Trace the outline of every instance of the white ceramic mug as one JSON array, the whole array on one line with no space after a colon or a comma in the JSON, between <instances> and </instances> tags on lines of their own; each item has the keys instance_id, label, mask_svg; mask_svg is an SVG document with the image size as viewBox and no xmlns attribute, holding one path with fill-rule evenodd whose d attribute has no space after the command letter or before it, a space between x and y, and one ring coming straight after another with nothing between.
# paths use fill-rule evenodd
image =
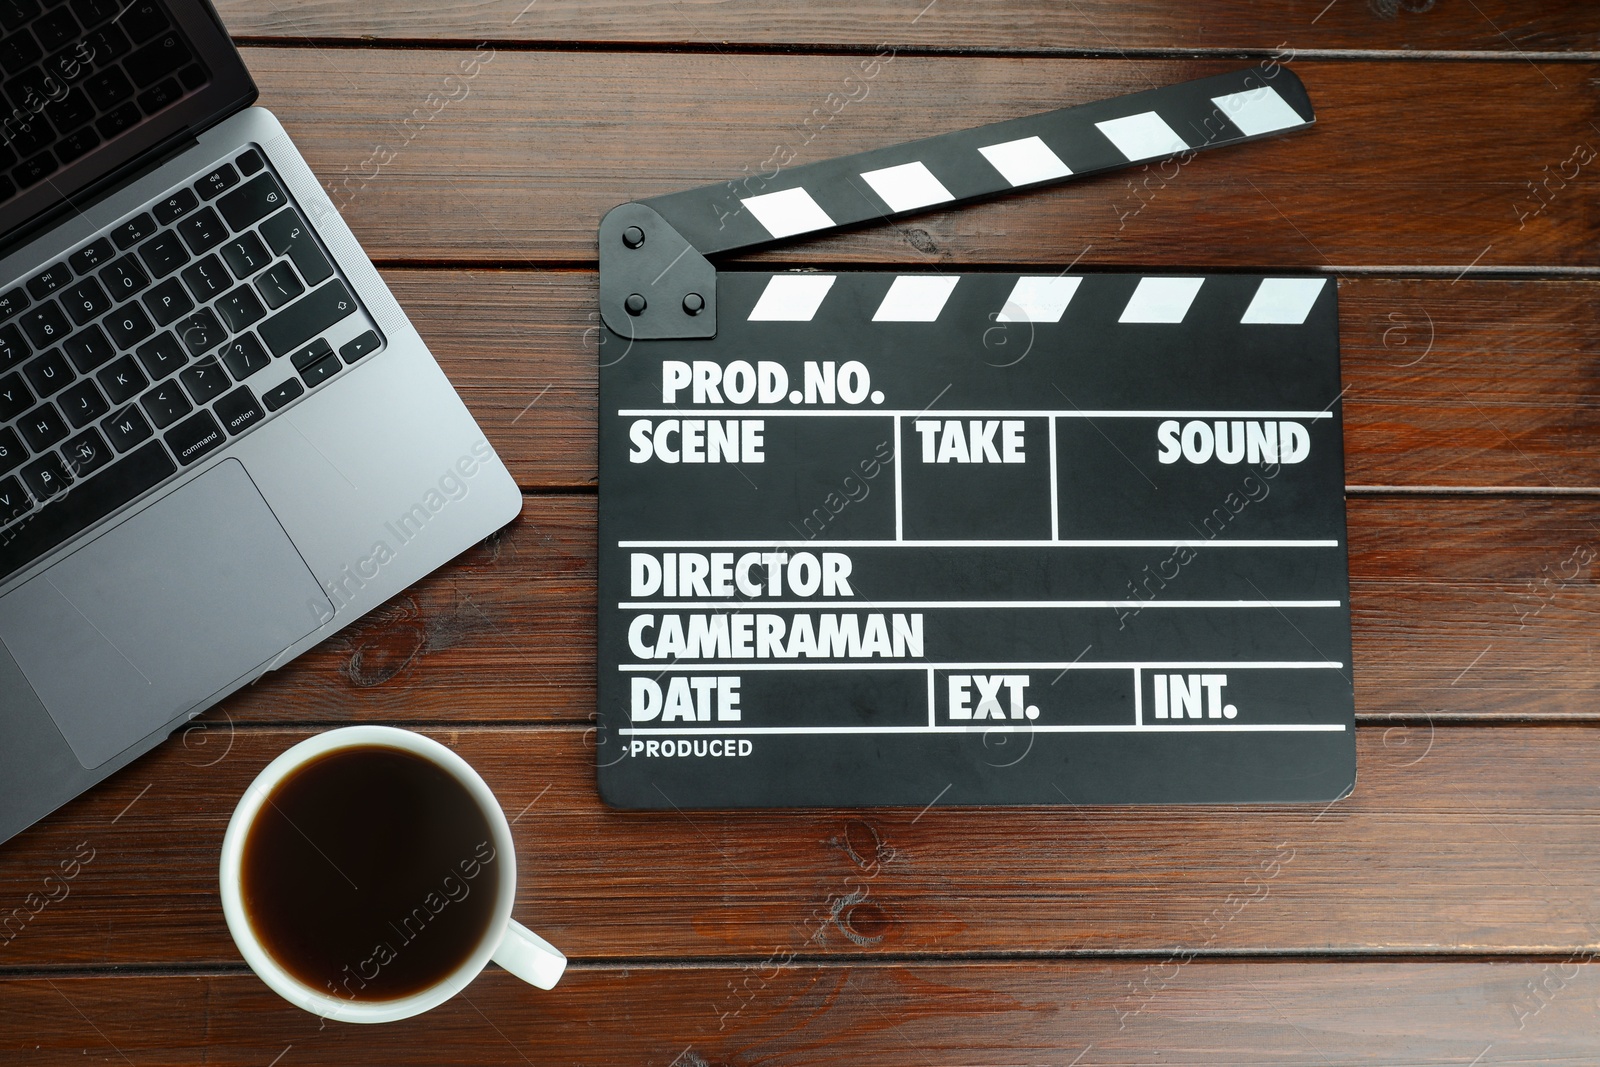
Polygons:
<instances>
[{"instance_id":1,"label":"white ceramic mug","mask_svg":"<svg viewBox=\"0 0 1600 1067\"><path fill-rule=\"evenodd\" d=\"M458 993L480 973L491 959L511 974L543 990L554 987L566 967L564 954L510 917L517 883L514 845L506 817L492 791L468 763L444 745L414 732L383 726L356 726L331 730L298 743L280 755L259 774L238 803L227 828L221 852L220 875L221 898L228 929L247 963L270 988L295 1005L325 1018L344 1022L373 1023L404 1019L429 1010ZM310 987L292 976L264 947L251 926L242 898L241 875L244 846L251 827L270 793L289 775L312 760L338 749L369 746L393 747L420 756L449 773L475 798L493 833L499 878L493 916L483 939L456 970L429 988L402 998L379 1001L347 1000Z\"/></svg>"}]
</instances>

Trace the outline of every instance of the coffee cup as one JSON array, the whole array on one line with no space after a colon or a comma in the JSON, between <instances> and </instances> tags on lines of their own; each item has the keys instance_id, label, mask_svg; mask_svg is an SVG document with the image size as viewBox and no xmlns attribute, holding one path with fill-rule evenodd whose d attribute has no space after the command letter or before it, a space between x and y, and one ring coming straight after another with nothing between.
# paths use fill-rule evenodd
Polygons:
<instances>
[{"instance_id":1,"label":"coffee cup","mask_svg":"<svg viewBox=\"0 0 1600 1067\"><path fill-rule=\"evenodd\" d=\"M460 992L492 961L538 989L552 989L565 969L565 955L511 917L517 884L515 851L508 821L492 792L473 768L451 749L425 736L392 727L357 726L331 730L296 744L272 761L248 787L230 819L221 850L220 889L226 924L245 961L268 986L292 1004L329 1019L363 1024L398 1020L425 1012Z\"/></svg>"}]
</instances>

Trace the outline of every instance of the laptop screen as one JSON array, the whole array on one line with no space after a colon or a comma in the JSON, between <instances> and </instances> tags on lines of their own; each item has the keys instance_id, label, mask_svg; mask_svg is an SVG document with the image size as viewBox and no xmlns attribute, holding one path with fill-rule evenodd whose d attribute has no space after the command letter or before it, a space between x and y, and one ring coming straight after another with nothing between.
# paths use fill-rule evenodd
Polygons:
<instances>
[{"instance_id":1,"label":"laptop screen","mask_svg":"<svg viewBox=\"0 0 1600 1067\"><path fill-rule=\"evenodd\" d=\"M10 241L50 218L149 151L221 119L252 99L255 91L208 4L191 0L0 0L0 240ZM240 82L249 89L241 101Z\"/></svg>"}]
</instances>

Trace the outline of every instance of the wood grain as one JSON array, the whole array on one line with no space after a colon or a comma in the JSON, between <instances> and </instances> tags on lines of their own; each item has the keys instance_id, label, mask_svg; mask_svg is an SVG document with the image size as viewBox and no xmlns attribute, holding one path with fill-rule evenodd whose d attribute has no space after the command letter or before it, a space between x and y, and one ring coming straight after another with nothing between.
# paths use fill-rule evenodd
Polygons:
<instances>
[{"instance_id":1,"label":"wood grain","mask_svg":"<svg viewBox=\"0 0 1600 1067\"><path fill-rule=\"evenodd\" d=\"M520 0L471 0L442 7L412 0L384 0L353 5L330 0L264 5L243 0L223 0L217 5L232 34L245 37L395 39L687 45L710 49L736 44L873 48L884 42L906 48L1047 52L1088 51L1113 55L1140 50L1271 50L1287 45L1296 49L1459 50L1506 53L1600 49L1594 24L1578 7L1555 0L1521 4L1483 0L1471 5L1438 4L1428 0L1379 0L1328 5L1325 0L1296 0L1267 4L1228 0L1199 7L1174 0L1130 6L1111 0L1081 0L1065 6L1045 0L1008 0L977 5L904 3L888 0L848 3L837 0L777 5L745 0L668 3L661 0L542 0L535 7Z\"/></svg>"},{"instance_id":2,"label":"wood grain","mask_svg":"<svg viewBox=\"0 0 1600 1067\"><path fill-rule=\"evenodd\" d=\"M427 729L478 768L515 821L520 884L516 915L576 959L765 957L786 951L826 958L915 954L1173 952L1560 954L1600 938L1600 859L1587 828L1600 814L1600 788L1591 727L1431 728L1361 729L1358 780L1353 798L1324 807L968 809L629 813L607 810L597 800L592 765L594 736L579 728ZM37 911L0 949L2 967L102 967L139 963L229 963L239 959L223 924L216 888L218 847L233 805L260 768L308 730L238 729L227 748L192 749L177 739L7 844L0 856L0 904ZM64 858L85 847L94 851L63 899L40 907L28 901Z\"/></svg>"},{"instance_id":3,"label":"wood grain","mask_svg":"<svg viewBox=\"0 0 1600 1067\"><path fill-rule=\"evenodd\" d=\"M856 964L754 963L737 966L574 966L553 992L537 992L492 968L458 997L423 1017L377 1027L318 1023L245 974L11 979L0 984L0 1050L12 1064L152 1063L255 1067L313 1063L638 1065L642 1067L924 1065L1269 1065L1273 1067L1468 1063L1492 1046L1480 1063L1584 1063L1595 1058L1596 982L1592 965L1564 958L1517 963L1232 961L1177 963L1097 960Z\"/></svg>"},{"instance_id":4,"label":"wood grain","mask_svg":"<svg viewBox=\"0 0 1600 1067\"><path fill-rule=\"evenodd\" d=\"M1590 498L1381 498L1352 498L1349 508L1357 713L1370 725L1509 719L1594 721L1600 704L1600 664L1593 652L1593 627L1600 603L1600 502ZM188 739L197 750L230 722L554 722L588 724L595 709L595 554L593 497L531 496L521 518L503 532L397 597L380 610L224 703Z\"/></svg>"},{"instance_id":5,"label":"wood grain","mask_svg":"<svg viewBox=\"0 0 1600 1067\"><path fill-rule=\"evenodd\" d=\"M792 148L800 163L1248 66L1245 61L897 57L864 83L858 57L836 56L482 52L410 50L248 48L245 53L267 106L277 112L371 254L383 260L591 262L599 217L620 202L759 173L777 146ZM1600 145L1595 126L1600 67L1592 63L1459 62L1422 88L1405 64L1311 61L1295 64L1319 111L1318 124L1302 134L1198 155L1186 166L1138 168L958 211L931 214L769 252L768 260L801 263L882 263L947 269L977 263L1160 269L1430 268L1452 277L1467 268L1595 268L1600 206L1588 191L1596 165L1569 163L1578 145ZM1527 183L1551 182L1539 201Z\"/></svg>"},{"instance_id":6,"label":"wood grain","mask_svg":"<svg viewBox=\"0 0 1600 1067\"><path fill-rule=\"evenodd\" d=\"M1600 451L1583 445L1600 435L1600 284L1588 281L1402 279L1358 277L1340 282L1347 482L1351 485L1560 488L1600 488ZM592 487L596 480L596 352L604 332L596 327L596 276L586 271L472 271L393 269L384 276L523 488Z\"/></svg>"}]
</instances>

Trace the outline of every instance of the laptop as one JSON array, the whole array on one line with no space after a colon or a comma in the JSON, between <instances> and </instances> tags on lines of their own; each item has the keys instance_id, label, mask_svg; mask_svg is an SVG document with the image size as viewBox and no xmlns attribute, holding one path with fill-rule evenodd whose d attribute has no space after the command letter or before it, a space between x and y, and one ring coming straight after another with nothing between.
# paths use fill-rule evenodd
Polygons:
<instances>
[{"instance_id":1,"label":"laptop","mask_svg":"<svg viewBox=\"0 0 1600 1067\"><path fill-rule=\"evenodd\" d=\"M0 0L0 586L0 842L157 745L191 717L332 634L511 520L521 509L520 491L273 114L251 105L258 93L213 9L202 0Z\"/></svg>"}]
</instances>

